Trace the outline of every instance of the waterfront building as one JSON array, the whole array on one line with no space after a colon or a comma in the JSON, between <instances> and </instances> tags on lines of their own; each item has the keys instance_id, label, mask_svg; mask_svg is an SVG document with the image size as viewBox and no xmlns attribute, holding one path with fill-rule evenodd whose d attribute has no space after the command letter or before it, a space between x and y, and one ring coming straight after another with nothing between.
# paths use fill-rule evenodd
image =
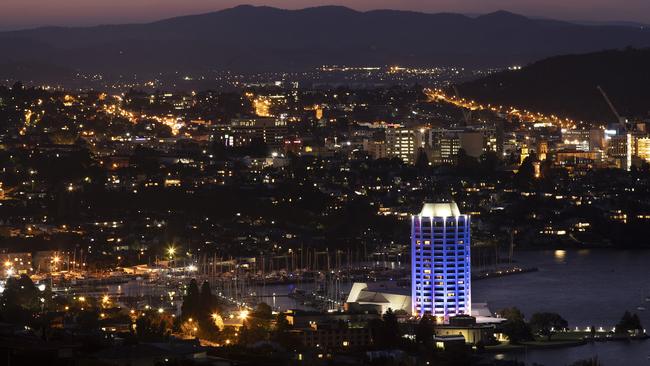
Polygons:
<instances>
[{"instance_id":1,"label":"waterfront building","mask_svg":"<svg viewBox=\"0 0 650 366\"><path fill-rule=\"evenodd\" d=\"M389 309L395 311L402 310L408 312L412 311L411 298L408 294L408 290L399 288L392 288L370 289L367 283L354 283L347 298L346 303L348 308L361 308L374 311L380 314L384 313Z\"/></svg>"},{"instance_id":2,"label":"waterfront building","mask_svg":"<svg viewBox=\"0 0 650 366\"><path fill-rule=\"evenodd\" d=\"M494 323L478 323L476 317L467 315L460 315L449 318L449 324L441 325L435 327L435 338L443 337L458 336L463 337L463 344L475 345L482 344L496 344L494 335L496 327Z\"/></svg>"},{"instance_id":3,"label":"waterfront building","mask_svg":"<svg viewBox=\"0 0 650 366\"><path fill-rule=\"evenodd\" d=\"M412 217L411 239L412 277L411 285L412 299L412 315L417 316L422 316L428 313L436 317L439 322L448 321L449 317L464 314L471 315L471 279L470 256L470 216L461 214L456 203L452 202L444 203L425 203L420 213Z\"/></svg>"}]
</instances>

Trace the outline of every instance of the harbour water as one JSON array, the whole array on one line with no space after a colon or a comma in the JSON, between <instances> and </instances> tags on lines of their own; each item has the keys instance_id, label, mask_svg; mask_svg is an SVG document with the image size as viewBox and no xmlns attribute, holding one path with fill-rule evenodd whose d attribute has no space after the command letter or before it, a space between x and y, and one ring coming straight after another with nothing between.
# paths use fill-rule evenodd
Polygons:
<instances>
[{"instance_id":1,"label":"harbour water","mask_svg":"<svg viewBox=\"0 0 650 366\"><path fill-rule=\"evenodd\" d=\"M612 327L617 323L625 310L637 312L645 326L650 327L650 302L646 302L645 298L650 295L650 251L577 250L573 251L556 250L551 251L520 252L515 255L518 264L537 267L540 271L474 282L472 295L474 302L487 302L493 311L515 305L527 315L541 311L550 311L560 313L568 322L571 327L577 326L581 328L592 326ZM637 311L638 306L648 307L647 311Z\"/></svg>"},{"instance_id":2,"label":"harbour water","mask_svg":"<svg viewBox=\"0 0 650 366\"><path fill-rule=\"evenodd\" d=\"M559 313L568 321L570 327L604 326L610 328L616 324L625 310L633 311L638 314L644 326L650 331L650 303L644 300L650 294L650 251L577 250L573 251L555 250L551 251L519 252L515 257L519 264L539 267L537 272L474 282L473 296L474 302L487 302L493 311L510 306L516 306L528 316L537 311L550 311ZM530 365L535 363L547 366L558 366L567 365L578 360L596 357L606 366L627 365L650 365L650 341L633 341L629 342L602 342L575 347L543 350L528 350L520 352L491 355L496 359L516 359ZM647 307L645 311L638 310L638 306Z\"/></svg>"},{"instance_id":3,"label":"harbour water","mask_svg":"<svg viewBox=\"0 0 650 366\"><path fill-rule=\"evenodd\" d=\"M611 329L619 320L625 309L637 313L650 332L650 302L645 300L650 294L650 251L584 250L559 250L516 252L514 259L521 267L536 267L539 271L477 281L473 281L473 302L487 302L491 310L496 311L502 308L514 306L522 310L527 316L540 311L558 312L567 320L571 328L593 326ZM650 340L625 342L600 342L576 347L503 353L487 356L496 359L517 359L531 365L535 363L547 366L567 365L577 360L598 357L604 366L627 365L650 365ZM298 286L305 291L315 290L316 283L304 283L300 285L294 284L260 286L254 289L258 301L264 301L278 309L311 309L310 305L286 296ZM114 287L115 292L133 296L159 296L162 289L129 283ZM348 293L351 283L340 283L340 294ZM639 306L646 307L645 311L637 310Z\"/></svg>"}]
</instances>

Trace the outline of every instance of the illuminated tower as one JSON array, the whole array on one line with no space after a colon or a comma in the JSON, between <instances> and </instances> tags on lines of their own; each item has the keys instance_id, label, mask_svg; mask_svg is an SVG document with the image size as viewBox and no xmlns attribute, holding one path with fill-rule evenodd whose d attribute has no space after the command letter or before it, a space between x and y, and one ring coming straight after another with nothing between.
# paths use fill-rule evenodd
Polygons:
<instances>
[{"instance_id":1,"label":"illuminated tower","mask_svg":"<svg viewBox=\"0 0 650 366\"><path fill-rule=\"evenodd\" d=\"M417 317L428 313L436 317L437 321L447 321L450 316L471 313L471 301L470 234L470 216L460 214L457 204L453 202L445 203L425 203L420 214L412 217L411 243L412 273L412 314Z\"/></svg>"},{"instance_id":2,"label":"illuminated tower","mask_svg":"<svg viewBox=\"0 0 650 366\"><path fill-rule=\"evenodd\" d=\"M523 144L521 148L520 157L520 164L523 164L524 160L529 156L529 150L527 145L525 144Z\"/></svg>"},{"instance_id":3,"label":"illuminated tower","mask_svg":"<svg viewBox=\"0 0 650 366\"><path fill-rule=\"evenodd\" d=\"M544 140L539 140L541 141L538 141L538 150L537 154L540 161L543 161L547 159L548 149L548 142Z\"/></svg>"}]
</instances>

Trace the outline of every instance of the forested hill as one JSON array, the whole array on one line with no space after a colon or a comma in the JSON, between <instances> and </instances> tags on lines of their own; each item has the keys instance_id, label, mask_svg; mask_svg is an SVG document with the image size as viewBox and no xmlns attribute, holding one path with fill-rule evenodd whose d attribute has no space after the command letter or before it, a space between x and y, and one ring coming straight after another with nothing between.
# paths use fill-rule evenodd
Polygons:
<instances>
[{"instance_id":1,"label":"forested hill","mask_svg":"<svg viewBox=\"0 0 650 366\"><path fill-rule=\"evenodd\" d=\"M517 70L509 70L457 86L461 95L487 103L509 105L581 120L615 122L617 118L611 111L597 87L600 86L608 95L620 114L624 116L650 118L650 48L638 49L612 50L585 54L558 56L539 61Z\"/></svg>"}]
</instances>

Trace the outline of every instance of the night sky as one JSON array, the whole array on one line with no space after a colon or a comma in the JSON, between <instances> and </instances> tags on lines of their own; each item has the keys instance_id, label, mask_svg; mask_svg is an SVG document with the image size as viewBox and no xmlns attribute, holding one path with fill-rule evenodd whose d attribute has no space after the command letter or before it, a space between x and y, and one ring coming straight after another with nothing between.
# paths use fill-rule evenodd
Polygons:
<instances>
[{"instance_id":1,"label":"night sky","mask_svg":"<svg viewBox=\"0 0 650 366\"><path fill-rule=\"evenodd\" d=\"M243 3L293 9L321 5L344 5L358 10L381 9L392 9L413 10L427 12L456 12L470 14L480 14L502 9L530 16L569 20L628 21L634 21L650 24L650 0L329 0L200 0L0 0L0 29L11 29L47 25L90 25L110 23L123 23L151 21L181 15L200 13L218 10L238 5Z\"/></svg>"}]
</instances>

